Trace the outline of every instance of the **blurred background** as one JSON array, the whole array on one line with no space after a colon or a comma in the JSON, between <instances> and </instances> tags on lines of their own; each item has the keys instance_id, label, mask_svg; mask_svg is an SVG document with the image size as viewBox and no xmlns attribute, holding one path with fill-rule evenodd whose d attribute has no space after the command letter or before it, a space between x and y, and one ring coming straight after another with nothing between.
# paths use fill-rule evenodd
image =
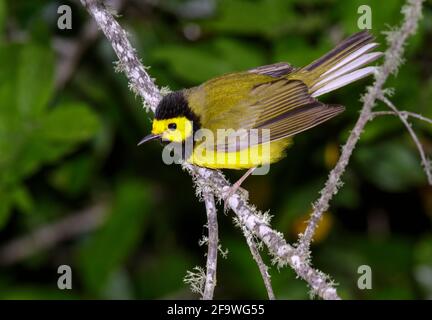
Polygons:
<instances>
[{"instance_id":1,"label":"blurred background","mask_svg":"<svg viewBox=\"0 0 432 320\"><path fill-rule=\"evenodd\" d=\"M207 231L204 206L196 197L190 176L176 166L165 166L161 159L161 147L157 142L137 148L138 140L149 132L151 115L145 112L139 99L130 92L124 75L114 71L116 58L110 45L77 1L0 0L0 298L157 299L166 298L197 299L183 281L186 271L205 264L206 247L197 243ZM319 57L345 37L357 31L358 7L367 3L372 9L372 30L385 50L385 40L381 32L400 22L402 1L337 0L115 0L107 2L119 13L118 20L127 31L143 62L159 86L167 86L173 90L196 85L216 75L281 61L300 67ZM400 121L393 117L381 117L368 124L344 177L344 185L326 213L312 248L314 265L333 277L343 298L360 299L432 299L432 188L427 185L416 148ZM325 124L297 137L286 159L272 166L269 175L249 177L243 188L249 190L251 202L274 215L272 223L291 242L295 241L330 170L338 160L340 144L344 142L357 117L361 106L360 97L371 82L371 77L324 96L322 101L346 105L347 112ZM432 117L432 5L428 0L417 35L410 39L404 64L397 75L388 81L387 86L396 88L393 100L398 107ZM264 285L241 232L232 224L232 214L219 212L221 248L229 250L226 259L219 258L217 298L266 298ZM270 270L276 296L283 299L307 299L309 295L307 286L289 268ZM69 264L73 273L73 289L61 291L57 287L57 267ZM359 265L370 265L373 273L372 290L359 290L357 285ZM427 152L432 154L432 127L413 120L415 129ZM64 3L72 7L72 30L58 30L58 7ZM232 181L243 173L227 171Z\"/></svg>"}]
</instances>

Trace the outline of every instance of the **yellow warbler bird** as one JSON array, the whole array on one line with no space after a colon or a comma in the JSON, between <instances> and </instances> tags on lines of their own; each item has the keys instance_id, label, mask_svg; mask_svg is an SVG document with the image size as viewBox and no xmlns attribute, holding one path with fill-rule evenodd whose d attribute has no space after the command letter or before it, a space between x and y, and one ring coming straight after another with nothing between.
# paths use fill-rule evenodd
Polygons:
<instances>
[{"instance_id":1,"label":"yellow warbler bird","mask_svg":"<svg viewBox=\"0 0 432 320\"><path fill-rule=\"evenodd\" d=\"M258 67L247 71L227 74L211 79L198 86L168 94L160 102L155 113L151 134L142 139L139 144L156 139L175 144L183 149L180 154L183 160L199 166L216 169L249 169L228 194L229 197L256 167L276 162L284 157L286 148L290 145L294 135L309 129L334 117L344 110L344 106L324 104L318 101L317 97L372 74L376 67L366 66L380 57L382 52L370 52L379 45L373 42L373 37L365 30L347 38L332 50L317 60L302 68L296 68L285 62ZM255 137L257 131L265 132L265 139L261 136Z\"/></svg>"}]
</instances>

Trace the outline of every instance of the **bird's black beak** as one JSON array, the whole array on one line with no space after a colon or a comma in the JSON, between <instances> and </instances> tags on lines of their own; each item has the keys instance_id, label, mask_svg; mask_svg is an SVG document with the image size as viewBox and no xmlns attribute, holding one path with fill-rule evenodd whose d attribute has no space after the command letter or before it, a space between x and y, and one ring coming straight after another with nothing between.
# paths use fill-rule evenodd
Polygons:
<instances>
[{"instance_id":1,"label":"bird's black beak","mask_svg":"<svg viewBox=\"0 0 432 320\"><path fill-rule=\"evenodd\" d=\"M160 134L156 135L154 134L150 134L148 135L141 140L138 144L138 146L139 146L145 143L156 139L160 139L161 137L161 135Z\"/></svg>"}]
</instances>

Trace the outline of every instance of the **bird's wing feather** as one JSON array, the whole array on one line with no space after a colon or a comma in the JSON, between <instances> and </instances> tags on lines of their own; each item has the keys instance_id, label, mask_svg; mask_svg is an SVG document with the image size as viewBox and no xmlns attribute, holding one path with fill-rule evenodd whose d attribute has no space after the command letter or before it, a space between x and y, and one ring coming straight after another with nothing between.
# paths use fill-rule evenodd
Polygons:
<instances>
[{"instance_id":1,"label":"bird's wing feather","mask_svg":"<svg viewBox=\"0 0 432 320\"><path fill-rule=\"evenodd\" d=\"M307 87L302 81L296 80L280 80L267 86L269 87L261 89L258 87L254 90L263 90L263 92L258 92L262 97L253 108L260 110L259 114L254 121L252 128L259 129L270 129L270 140L272 141L288 137L304 131L330 119L343 111L345 107L337 105L327 105L320 102L311 96ZM274 86L279 86L276 88L271 88ZM250 125L245 123L245 126Z\"/></svg>"},{"instance_id":2,"label":"bird's wing feather","mask_svg":"<svg viewBox=\"0 0 432 320\"><path fill-rule=\"evenodd\" d=\"M256 86L273 81L287 76L297 70L289 64L285 62L282 62L258 67L243 72L226 74L209 80L200 86L185 90L185 92L188 96L189 105L195 113L201 115L201 122L203 126L209 129L218 128L225 128L224 125L230 128L237 129L241 127L240 119L249 111L248 105L252 104L257 97L251 96L250 93Z\"/></svg>"},{"instance_id":3,"label":"bird's wing feather","mask_svg":"<svg viewBox=\"0 0 432 320\"><path fill-rule=\"evenodd\" d=\"M235 73L226 75L212 79L197 87L185 90L190 107L194 113L200 116L201 127L212 130L233 128L234 129L242 128L241 118L250 112L250 106L260 97L251 96L250 94L254 87L260 84L275 80L273 77L264 74L245 72L240 73Z\"/></svg>"},{"instance_id":4,"label":"bird's wing feather","mask_svg":"<svg viewBox=\"0 0 432 320\"><path fill-rule=\"evenodd\" d=\"M237 131L229 133L225 139L217 142L215 146L219 150L240 150L251 145L250 136L252 129L269 129L269 138L265 139L270 142L289 137L313 127L332 118L344 110L343 106L335 105L327 105L320 102L311 96L306 85L301 80L289 80L280 78L273 81L254 86L246 95L219 117L215 117L203 126L216 133L218 129L233 129ZM261 143L264 141L259 139L254 143ZM239 136L239 130L243 130ZM253 134L257 134L255 130ZM262 134L258 131L258 135Z\"/></svg>"},{"instance_id":5,"label":"bird's wing feather","mask_svg":"<svg viewBox=\"0 0 432 320\"><path fill-rule=\"evenodd\" d=\"M248 72L253 73L271 76L271 77L278 78L285 76L297 70L296 68L285 62L280 62L274 64L266 65L258 67L248 70Z\"/></svg>"},{"instance_id":6,"label":"bird's wing feather","mask_svg":"<svg viewBox=\"0 0 432 320\"><path fill-rule=\"evenodd\" d=\"M259 67L243 72L226 75L211 80L193 90L190 99L192 110L201 115L201 126L215 132L219 129L227 129L231 128L235 130L270 129L270 141L286 138L315 126L333 117L343 111L343 107L335 105L325 105L314 98L357 80L374 72L375 67L362 67L376 59L382 54L378 52L368 53L379 44L373 42L373 36L364 31L353 35L345 40L327 54L301 69L296 69L286 63L281 63ZM233 147L224 142L225 147Z\"/></svg>"}]
</instances>

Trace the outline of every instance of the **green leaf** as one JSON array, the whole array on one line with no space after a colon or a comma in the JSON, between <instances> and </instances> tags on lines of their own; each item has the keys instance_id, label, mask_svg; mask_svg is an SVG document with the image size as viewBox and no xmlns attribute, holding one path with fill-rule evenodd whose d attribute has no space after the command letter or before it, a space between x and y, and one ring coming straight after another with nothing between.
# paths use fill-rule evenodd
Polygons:
<instances>
[{"instance_id":1,"label":"green leaf","mask_svg":"<svg viewBox=\"0 0 432 320\"><path fill-rule=\"evenodd\" d=\"M8 186L7 189L1 186L1 180L0 182L0 231L7 222L12 208L14 206L18 207L21 211L26 213L30 212L33 208L33 201L28 191L24 185L14 186Z\"/></svg>"},{"instance_id":2,"label":"green leaf","mask_svg":"<svg viewBox=\"0 0 432 320\"><path fill-rule=\"evenodd\" d=\"M51 163L55 161L78 146L78 144L89 139L96 133L100 126L97 116L84 104L66 104L55 108L55 109L49 113L41 116L34 129L25 137L21 143L16 144L17 149L15 161L11 165L17 179L25 177L35 172L38 168L44 164Z\"/></svg>"},{"instance_id":3,"label":"green leaf","mask_svg":"<svg viewBox=\"0 0 432 320\"><path fill-rule=\"evenodd\" d=\"M24 185L20 185L13 190L13 197L14 203L16 206L21 212L28 213L32 212L34 209L34 203L31 195L27 189Z\"/></svg>"},{"instance_id":4,"label":"green leaf","mask_svg":"<svg viewBox=\"0 0 432 320\"><path fill-rule=\"evenodd\" d=\"M78 144L94 136L99 127L99 121L96 115L85 105L81 103L66 103L49 110L47 108L53 93L53 67L55 63L51 48L30 44L21 45L0 45L0 182L0 188L8 191L2 202L0 210L0 222L4 224L12 207L17 206L20 211L31 211L32 203L30 198L23 188L19 188L23 179L36 172L41 166L55 161L76 148Z\"/></svg>"},{"instance_id":5,"label":"green leaf","mask_svg":"<svg viewBox=\"0 0 432 320\"><path fill-rule=\"evenodd\" d=\"M99 127L99 122L95 114L85 104L65 104L54 109L50 113L45 112L52 93L52 80L54 60L51 51L45 48L31 44L25 46L19 45L2 46L0 52L0 96L1 102L0 107L0 180L4 183L14 183L34 172L43 164L57 159L72 149L79 143L93 136Z\"/></svg>"},{"instance_id":6,"label":"green leaf","mask_svg":"<svg viewBox=\"0 0 432 320\"><path fill-rule=\"evenodd\" d=\"M136 246L144 230L145 224L148 217L150 205L150 190L146 185L138 182L128 181L121 184L117 189L113 209L106 222L101 228L82 249L79 256L80 263L83 281L90 291L96 294L102 291L108 283L110 277L121 265Z\"/></svg>"},{"instance_id":7,"label":"green leaf","mask_svg":"<svg viewBox=\"0 0 432 320\"><path fill-rule=\"evenodd\" d=\"M23 47L20 53L17 74L17 85L16 89L17 105L18 109L23 117L31 117L37 115L46 108L53 91L53 74L54 58L52 52L45 48L33 45L28 45Z\"/></svg>"},{"instance_id":8,"label":"green leaf","mask_svg":"<svg viewBox=\"0 0 432 320\"><path fill-rule=\"evenodd\" d=\"M40 122L40 128L37 133L38 137L46 141L60 143L73 143L86 140L94 135L99 127L99 122L97 117L93 111L86 105L81 103L69 103L57 107L52 111L43 117Z\"/></svg>"},{"instance_id":9,"label":"green leaf","mask_svg":"<svg viewBox=\"0 0 432 320\"><path fill-rule=\"evenodd\" d=\"M80 156L82 157L75 158L69 161L63 163L60 167L55 169L50 175L50 182L53 186L59 190L68 194L68 195L75 196L79 194L84 191L90 182L90 180L93 175L93 171L95 168L95 164L92 158L88 156Z\"/></svg>"}]
</instances>

